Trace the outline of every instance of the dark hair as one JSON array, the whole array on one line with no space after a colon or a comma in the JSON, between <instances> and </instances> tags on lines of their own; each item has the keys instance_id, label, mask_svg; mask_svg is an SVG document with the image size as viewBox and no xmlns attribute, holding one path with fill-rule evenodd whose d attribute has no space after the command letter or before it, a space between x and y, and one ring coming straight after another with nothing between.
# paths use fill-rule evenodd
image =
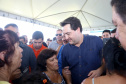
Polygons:
<instances>
[{"instance_id":1,"label":"dark hair","mask_svg":"<svg viewBox=\"0 0 126 84\"><path fill-rule=\"evenodd\" d=\"M112 30L111 33L116 33L116 28Z\"/></svg>"},{"instance_id":2,"label":"dark hair","mask_svg":"<svg viewBox=\"0 0 126 84\"><path fill-rule=\"evenodd\" d=\"M20 37L19 38L19 39L23 39L25 42L25 38L26 37L22 36Z\"/></svg>"},{"instance_id":3,"label":"dark hair","mask_svg":"<svg viewBox=\"0 0 126 84\"><path fill-rule=\"evenodd\" d=\"M12 31L8 30L4 31L0 31L0 52L5 51L6 51L6 53L4 57L4 61L0 59L0 67L3 67L5 63L6 64L9 65L10 61L9 63L8 59L11 55L12 57L13 52L14 54L15 49L14 44L19 41L19 39L17 35L17 34Z\"/></svg>"},{"instance_id":4,"label":"dark hair","mask_svg":"<svg viewBox=\"0 0 126 84\"><path fill-rule=\"evenodd\" d=\"M49 37L47 40L48 41L52 41Z\"/></svg>"},{"instance_id":5,"label":"dark hair","mask_svg":"<svg viewBox=\"0 0 126 84\"><path fill-rule=\"evenodd\" d=\"M66 19L62 22L60 24L62 27L66 25L66 24L70 24L72 30L77 30L78 26L80 28L80 32L82 32L82 27L81 23L79 19L75 17L70 17Z\"/></svg>"},{"instance_id":6,"label":"dark hair","mask_svg":"<svg viewBox=\"0 0 126 84\"><path fill-rule=\"evenodd\" d=\"M43 44L45 47L48 47L46 43L44 41Z\"/></svg>"},{"instance_id":7,"label":"dark hair","mask_svg":"<svg viewBox=\"0 0 126 84\"><path fill-rule=\"evenodd\" d=\"M23 76L22 79L21 84L52 84L52 83L46 76L41 73L43 72L38 72L40 71L36 72L33 72L29 74ZM47 82L45 83L42 81L47 80Z\"/></svg>"},{"instance_id":8,"label":"dark hair","mask_svg":"<svg viewBox=\"0 0 126 84\"><path fill-rule=\"evenodd\" d=\"M11 23L9 24L8 24L4 27L5 29L9 27L10 26L11 26L18 29L18 26L16 24L12 23Z\"/></svg>"},{"instance_id":9,"label":"dark hair","mask_svg":"<svg viewBox=\"0 0 126 84\"><path fill-rule=\"evenodd\" d=\"M107 33L111 34L110 31L111 30L105 30L101 33L103 34L105 32L109 32Z\"/></svg>"},{"instance_id":10,"label":"dark hair","mask_svg":"<svg viewBox=\"0 0 126 84\"><path fill-rule=\"evenodd\" d=\"M126 0L112 0L111 2L111 6L114 6L116 10L116 11L119 15L125 24L126 24Z\"/></svg>"},{"instance_id":11,"label":"dark hair","mask_svg":"<svg viewBox=\"0 0 126 84\"><path fill-rule=\"evenodd\" d=\"M36 39L37 40L41 38L42 38L43 41L44 38L43 33L39 31L35 31L32 36L32 39Z\"/></svg>"},{"instance_id":12,"label":"dark hair","mask_svg":"<svg viewBox=\"0 0 126 84\"><path fill-rule=\"evenodd\" d=\"M57 40L56 39L56 37L53 37L53 41Z\"/></svg>"},{"instance_id":13,"label":"dark hair","mask_svg":"<svg viewBox=\"0 0 126 84\"><path fill-rule=\"evenodd\" d=\"M115 72L120 75L123 76L123 74L126 74L126 52L121 46L119 40L118 40L115 38L110 38L110 39L106 44L103 49L103 56L105 60L106 67L110 75L111 74L114 72L115 74Z\"/></svg>"},{"instance_id":14,"label":"dark hair","mask_svg":"<svg viewBox=\"0 0 126 84\"><path fill-rule=\"evenodd\" d=\"M42 50L38 56L37 61L37 70L42 71L46 71L46 60L53 56L57 54L57 51L50 49L46 49Z\"/></svg>"}]
</instances>

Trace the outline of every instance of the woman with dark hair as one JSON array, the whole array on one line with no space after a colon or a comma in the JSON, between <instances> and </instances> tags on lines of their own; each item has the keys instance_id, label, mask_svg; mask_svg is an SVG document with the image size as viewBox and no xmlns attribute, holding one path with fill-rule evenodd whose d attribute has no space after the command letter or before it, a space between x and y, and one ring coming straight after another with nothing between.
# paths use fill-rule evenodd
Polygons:
<instances>
[{"instance_id":1,"label":"woman with dark hair","mask_svg":"<svg viewBox=\"0 0 126 84\"><path fill-rule=\"evenodd\" d=\"M59 69L58 64L57 55L56 57L57 53L55 50L49 49L44 49L39 55L37 61L37 66L38 70L42 72L42 76L43 74L47 80L48 81L52 83L53 84L65 84L65 82L62 76L58 73L58 67Z\"/></svg>"},{"instance_id":2,"label":"woman with dark hair","mask_svg":"<svg viewBox=\"0 0 126 84\"><path fill-rule=\"evenodd\" d=\"M21 60L22 55L21 52L23 51L19 46L19 39L16 33L15 33L11 31L7 30L8 31L0 31L0 84L9 84L9 82L8 82L13 72L18 69L21 65L21 64L22 58Z\"/></svg>"},{"instance_id":3,"label":"woman with dark hair","mask_svg":"<svg viewBox=\"0 0 126 84\"><path fill-rule=\"evenodd\" d=\"M120 43L117 39L113 38L111 38L106 44L103 49L103 57L105 62L106 68L107 73L106 74L105 76L101 76L96 78L91 78L93 79L89 78L85 79L81 84L126 84L126 51L121 47Z\"/></svg>"}]
</instances>

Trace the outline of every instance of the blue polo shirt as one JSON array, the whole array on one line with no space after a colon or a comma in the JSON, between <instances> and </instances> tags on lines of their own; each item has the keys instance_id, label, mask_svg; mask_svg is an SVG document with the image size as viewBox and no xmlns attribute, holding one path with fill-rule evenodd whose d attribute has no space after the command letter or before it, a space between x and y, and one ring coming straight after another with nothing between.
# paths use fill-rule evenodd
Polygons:
<instances>
[{"instance_id":1,"label":"blue polo shirt","mask_svg":"<svg viewBox=\"0 0 126 84\"><path fill-rule=\"evenodd\" d=\"M71 70L72 84L81 84L81 83L84 79L88 77L88 73L92 70L95 70L101 66L101 55L103 44L102 40L98 37L94 36L84 36L84 38L82 44L81 43L80 47L78 47L74 45L70 45L69 43L65 45L62 51L62 69L67 66L69 66L70 72Z\"/></svg>"},{"instance_id":2,"label":"blue polo shirt","mask_svg":"<svg viewBox=\"0 0 126 84\"><path fill-rule=\"evenodd\" d=\"M62 75L62 60L61 55L64 45L62 45L57 56L59 69L60 74Z\"/></svg>"}]
</instances>

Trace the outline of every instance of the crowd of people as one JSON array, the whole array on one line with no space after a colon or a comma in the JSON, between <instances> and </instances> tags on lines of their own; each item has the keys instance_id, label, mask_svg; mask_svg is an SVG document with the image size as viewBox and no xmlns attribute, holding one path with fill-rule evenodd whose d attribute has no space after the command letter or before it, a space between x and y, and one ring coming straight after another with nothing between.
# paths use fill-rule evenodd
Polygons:
<instances>
[{"instance_id":1,"label":"crowd of people","mask_svg":"<svg viewBox=\"0 0 126 84\"><path fill-rule=\"evenodd\" d=\"M35 31L32 36L32 39L30 39L29 44L27 44L28 40L27 35L19 36L19 32L18 27L17 25L12 23L5 26L4 29L0 28L0 84L126 84L126 42L126 11L125 13L126 7L126 1L124 0L112 0L111 2L113 17L112 16L113 21L112 21L116 28L111 31L109 30L104 30L101 37L94 36L88 35L83 35L82 32L83 31L81 23L79 19L75 17L69 17L64 20L60 24L63 29L58 29L55 36L56 36L52 41L49 37L45 43L44 41L44 36L42 32L40 31Z\"/></svg>"}]
</instances>

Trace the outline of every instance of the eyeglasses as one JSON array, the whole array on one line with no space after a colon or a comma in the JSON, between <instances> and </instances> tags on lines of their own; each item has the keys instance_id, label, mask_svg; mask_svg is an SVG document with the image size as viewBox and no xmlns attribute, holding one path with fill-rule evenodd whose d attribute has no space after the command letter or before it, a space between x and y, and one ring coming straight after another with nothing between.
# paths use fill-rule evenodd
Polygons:
<instances>
[{"instance_id":1,"label":"eyeglasses","mask_svg":"<svg viewBox=\"0 0 126 84\"><path fill-rule=\"evenodd\" d=\"M61 36L63 35L61 34L56 34L57 37L58 35Z\"/></svg>"}]
</instances>

